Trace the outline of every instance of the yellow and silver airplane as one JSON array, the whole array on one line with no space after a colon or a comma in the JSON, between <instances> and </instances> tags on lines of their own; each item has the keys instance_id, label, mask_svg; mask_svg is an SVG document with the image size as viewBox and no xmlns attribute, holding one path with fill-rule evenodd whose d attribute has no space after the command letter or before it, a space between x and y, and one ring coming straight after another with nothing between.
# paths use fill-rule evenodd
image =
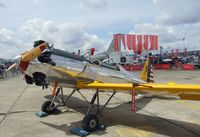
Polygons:
<instances>
[{"instance_id":1,"label":"yellow and silver airplane","mask_svg":"<svg viewBox=\"0 0 200 137\"><path fill-rule=\"evenodd\" d=\"M178 84L174 83L162 84L158 84L152 83L153 81L151 73L151 62L148 58L146 62L140 78L135 77L134 75L130 73L125 70L120 66L116 69L111 67L106 67L98 65L93 64L89 61L80 59L77 55L70 55L68 59L62 52L64 51L56 50L49 46L48 43L42 43L31 50L20 55L16 64L10 67L17 65L23 72L27 83L31 84L35 83L35 85L40 86L47 87L50 85L54 86L53 93L53 100L44 102L42 106L42 111L49 113L53 113L56 107L54 103L55 99L58 98L58 94L63 94L63 87L71 88L73 89L70 95L64 100L60 99L63 104L72 96L74 92L83 89L94 89L96 90L94 94L84 118L82 122L82 126L84 130L91 132L96 130L99 126L99 117L103 112L104 108L115 94L117 92L125 92L130 93L131 91L134 95L138 93L161 93L170 94L178 96L182 99L200 100L200 85ZM113 91L111 96L102 108L100 108L99 97L99 90L109 91ZM91 108L96 100L97 102L97 112L94 114L91 113Z\"/></svg>"}]
</instances>

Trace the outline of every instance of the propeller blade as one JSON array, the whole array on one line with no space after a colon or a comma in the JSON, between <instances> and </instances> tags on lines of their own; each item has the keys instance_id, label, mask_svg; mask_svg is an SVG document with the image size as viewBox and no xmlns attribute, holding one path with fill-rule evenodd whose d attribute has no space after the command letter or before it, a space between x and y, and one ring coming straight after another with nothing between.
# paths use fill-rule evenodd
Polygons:
<instances>
[{"instance_id":1,"label":"propeller blade","mask_svg":"<svg viewBox=\"0 0 200 137\"><path fill-rule=\"evenodd\" d=\"M16 67L17 64L16 63L12 64L8 69L6 69L5 73L6 73L12 69Z\"/></svg>"},{"instance_id":2,"label":"propeller blade","mask_svg":"<svg viewBox=\"0 0 200 137\"><path fill-rule=\"evenodd\" d=\"M44 43L40 45L27 52L22 55L21 60L23 62L28 62L33 60L40 55L43 50L47 47L48 47L48 43Z\"/></svg>"}]
</instances>

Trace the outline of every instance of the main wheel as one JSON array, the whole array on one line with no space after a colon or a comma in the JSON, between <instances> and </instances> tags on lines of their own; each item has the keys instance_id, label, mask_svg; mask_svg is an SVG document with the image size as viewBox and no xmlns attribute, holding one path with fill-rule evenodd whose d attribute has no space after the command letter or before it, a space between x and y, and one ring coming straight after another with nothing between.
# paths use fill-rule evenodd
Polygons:
<instances>
[{"instance_id":1,"label":"main wheel","mask_svg":"<svg viewBox=\"0 0 200 137\"><path fill-rule=\"evenodd\" d=\"M51 102L52 101L47 101L43 103L41 107L41 109L44 113L45 112L49 114L55 112L55 107L53 106L55 106L53 102L52 106L50 106Z\"/></svg>"},{"instance_id":2,"label":"main wheel","mask_svg":"<svg viewBox=\"0 0 200 137\"><path fill-rule=\"evenodd\" d=\"M91 132L96 131L99 127L99 120L97 115L91 114L89 114L85 116L82 122L82 125L83 129L89 132Z\"/></svg>"}]
</instances>

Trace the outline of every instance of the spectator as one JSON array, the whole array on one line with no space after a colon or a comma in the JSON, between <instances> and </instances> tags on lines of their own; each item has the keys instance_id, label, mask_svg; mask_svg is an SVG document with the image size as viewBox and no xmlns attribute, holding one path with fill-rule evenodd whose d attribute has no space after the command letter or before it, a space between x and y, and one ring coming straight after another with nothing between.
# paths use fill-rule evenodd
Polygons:
<instances>
[{"instance_id":1,"label":"spectator","mask_svg":"<svg viewBox=\"0 0 200 137\"><path fill-rule=\"evenodd\" d=\"M5 68L3 64L0 64L0 77L2 78L6 77L4 76Z\"/></svg>"}]
</instances>

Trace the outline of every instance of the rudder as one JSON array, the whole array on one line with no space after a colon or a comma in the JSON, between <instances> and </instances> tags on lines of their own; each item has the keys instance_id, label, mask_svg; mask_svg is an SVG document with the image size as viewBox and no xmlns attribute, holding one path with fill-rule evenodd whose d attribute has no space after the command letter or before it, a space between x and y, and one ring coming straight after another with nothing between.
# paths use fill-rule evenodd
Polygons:
<instances>
[{"instance_id":1,"label":"rudder","mask_svg":"<svg viewBox=\"0 0 200 137\"><path fill-rule=\"evenodd\" d=\"M149 83L154 83L154 81L153 68L150 60L148 59L150 58L148 58L145 63L143 70L140 76L141 79Z\"/></svg>"}]
</instances>

